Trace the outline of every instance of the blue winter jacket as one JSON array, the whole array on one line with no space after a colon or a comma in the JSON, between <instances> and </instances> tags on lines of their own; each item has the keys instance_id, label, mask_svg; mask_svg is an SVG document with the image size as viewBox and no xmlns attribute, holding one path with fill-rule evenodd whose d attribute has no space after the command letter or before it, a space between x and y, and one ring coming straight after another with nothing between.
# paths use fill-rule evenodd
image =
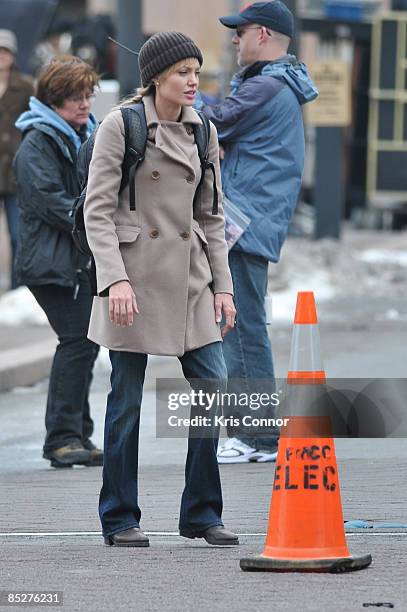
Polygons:
<instances>
[{"instance_id":1,"label":"blue winter jacket","mask_svg":"<svg viewBox=\"0 0 407 612\"><path fill-rule=\"evenodd\" d=\"M196 106L204 111L217 128L220 142L225 149L225 157L221 165L223 189L227 197L252 220L250 224L233 249L261 256L273 262L277 262L299 194L304 162L304 133L301 106L317 97L318 93L308 74L305 65L296 61L295 56L288 55L278 60L260 64L260 72L254 76L256 65L246 67L233 77L231 94L222 103L211 106L198 101Z\"/></svg>"}]
</instances>

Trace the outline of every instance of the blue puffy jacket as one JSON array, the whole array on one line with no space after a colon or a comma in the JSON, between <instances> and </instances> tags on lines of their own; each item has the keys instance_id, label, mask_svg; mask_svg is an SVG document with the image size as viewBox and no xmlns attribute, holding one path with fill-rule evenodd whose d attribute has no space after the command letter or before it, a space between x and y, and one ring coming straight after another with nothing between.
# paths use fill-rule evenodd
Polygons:
<instances>
[{"instance_id":1,"label":"blue puffy jacket","mask_svg":"<svg viewBox=\"0 0 407 612\"><path fill-rule=\"evenodd\" d=\"M225 157L221 165L223 188L226 196L251 219L250 225L233 249L261 256L273 262L277 262L299 194L304 163L304 134L301 105L316 98L318 93L308 74L305 65L296 61L295 56L288 55L273 62L260 62L244 68L233 77L231 94L222 103L211 106L198 100L197 107L203 110L218 129L219 140L225 149Z\"/></svg>"}]
</instances>

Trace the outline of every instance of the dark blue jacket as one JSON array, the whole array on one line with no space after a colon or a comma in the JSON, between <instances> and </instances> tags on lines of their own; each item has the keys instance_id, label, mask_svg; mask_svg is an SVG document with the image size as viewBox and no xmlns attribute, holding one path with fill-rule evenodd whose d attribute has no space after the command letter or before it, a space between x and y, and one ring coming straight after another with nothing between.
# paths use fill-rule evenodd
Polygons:
<instances>
[{"instance_id":1,"label":"dark blue jacket","mask_svg":"<svg viewBox=\"0 0 407 612\"><path fill-rule=\"evenodd\" d=\"M89 258L80 254L74 246L71 233L73 223L70 212L76 197L80 194L81 189L76 171L77 151L81 143L97 125L93 117L79 133L75 132L66 122L51 109L32 97L30 101L30 110L20 116L16 125L24 134L23 140L17 152L14 162L14 169L17 180L17 192L20 211L19 238L16 266L17 275L21 284L32 285L55 284L67 287L74 287L77 282L78 270L86 267Z\"/></svg>"},{"instance_id":2,"label":"dark blue jacket","mask_svg":"<svg viewBox=\"0 0 407 612\"><path fill-rule=\"evenodd\" d=\"M219 140L225 149L225 158L221 165L223 189L227 197L252 220L250 224L233 249L261 256L273 262L277 262L299 194L304 163L304 133L301 106L317 97L318 93L302 63L298 63L295 57L289 55L276 61L258 63L244 68L233 78L231 94L222 103L212 106L198 102L196 107L203 110L218 129Z\"/></svg>"},{"instance_id":3,"label":"dark blue jacket","mask_svg":"<svg viewBox=\"0 0 407 612\"><path fill-rule=\"evenodd\" d=\"M76 150L63 134L48 126L38 126L27 133L16 155L14 166L17 178L17 192L20 211L19 234L19 241L16 264L17 275L20 283L30 285L55 284L73 288L76 283L77 270L84 262L74 245L71 234L73 222L69 214L75 199L80 194L80 187L76 173Z\"/></svg>"}]
</instances>

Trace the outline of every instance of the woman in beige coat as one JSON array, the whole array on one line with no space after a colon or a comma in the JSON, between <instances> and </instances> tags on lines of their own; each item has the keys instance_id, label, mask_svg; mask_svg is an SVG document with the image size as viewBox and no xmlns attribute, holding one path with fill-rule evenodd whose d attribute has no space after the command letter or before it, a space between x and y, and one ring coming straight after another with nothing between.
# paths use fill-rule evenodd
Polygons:
<instances>
[{"instance_id":1,"label":"woman in beige coat","mask_svg":"<svg viewBox=\"0 0 407 612\"><path fill-rule=\"evenodd\" d=\"M227 375L221 347L221 339L234 325L235 312L224 231L223 209L220 203L218 214L213 214L213 176L207 171L200 187L201 167L192 126L202 121L192 107L198 85L202 54L192 40L181 33L165 32L152 36L140 50L139 62L143 88L132 102L143 100L148 130L148 138L145 159L138 169L135 177L136 211L129 210L129 187L119 193L124 152L124 125L120 110L114 110L106 117L97 133L89 174L85 212L87 236L96 261L98 296L94 300L89 335L93 341L109 348L112 367L111 390L108 399L105 426L104 470L99 510L106 544L119 546L149 546L149 540L140 529L140 509L138 505L137 484L139 420L145 369L148 354L178 356L186 379L216 379L218 389L223 389ZM179 527L181 535L191 538L202 537L210 544L238 544L237 536L224 528L221 517L222 497L216 453L218 429L210 427L198 437L189 438L185 487L182 498ZM219 159L216 129L211 125L208 156L216 168L216 180L220 191ZM220 328L222 314L225 319L224 328ZM212 412L204 411L206 416L215 416Z\"/></svg>"}]
</instances>

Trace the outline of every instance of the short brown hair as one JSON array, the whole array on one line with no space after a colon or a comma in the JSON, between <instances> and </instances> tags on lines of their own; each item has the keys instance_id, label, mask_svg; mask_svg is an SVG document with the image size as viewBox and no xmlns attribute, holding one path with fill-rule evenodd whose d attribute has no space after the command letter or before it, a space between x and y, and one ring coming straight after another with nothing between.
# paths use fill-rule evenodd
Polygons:
<instances>
[{"instance_id":1,"label":"short brown hair","mask_svg":"<svg viewBox=\"0 0 407 612\"><path fill-rule=\"evenodd\" d=\"M53 59L42 72L39 77L36 96L39 101L49 106L62 107L66 99L80 94L87 88L93 91L99 81L99 77L93 67L79 58L74 56L66 55Z\"/></svg>"}]
</instances>

